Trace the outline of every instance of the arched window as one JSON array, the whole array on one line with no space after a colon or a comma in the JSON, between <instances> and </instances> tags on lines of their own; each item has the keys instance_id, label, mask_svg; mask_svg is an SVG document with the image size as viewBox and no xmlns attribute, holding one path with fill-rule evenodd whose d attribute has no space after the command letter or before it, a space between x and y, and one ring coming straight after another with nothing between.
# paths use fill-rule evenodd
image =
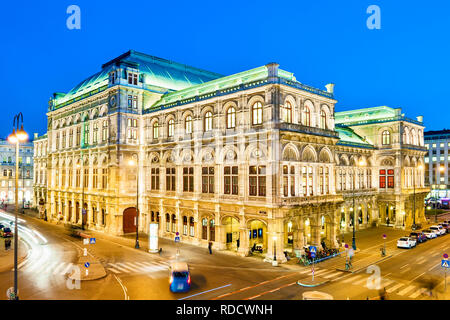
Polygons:
<instances>
[{"instance_id":1,"label":"arched window","mask_svg":"<svg viewBox=\"0 0 450 320\"><path fill-rule=\"evenodd\" d=\"M206 132L212 130L212 112L208 111L209 112L206 112L204 120L204 131Z\"/></svg>"},{"instance_id":2,"label":"arched window","mask_svg":"<svg viewBox=\"0 0 450 320\"><path fill-rule=\"evenodd\" d=\"M260 102L256 102L252 107L252 123L253 125L257 125L262 124L263 118L263 114L262 103Z\"/></svg>"},{"instance_id":3,"label":"arched window","mask_svg":"<svg viewBox=\"0 0 450 320\"><path fill-rule=\"evenodd\" d=\"M192 132L192 117L193 116L189 115L185 118L185 130L186 134L191 134Z\"/></svg>"},{"instance_id":4,"label":"arched window","mask_svg":"<svg viewBox=\"0 0 450 320\"><path fill-rule=\"evenodd\" d=\"M326 129L326 114L324 110L321 110L320 115L320 128L322 129Z\"/></svg>"},{"instance_id":5,"label":"arched window","mask_svg":"<svg viewBox=\"0 0 450 320\"><path fill-rule=\"evenodd\" d=\"M106 120L104 120L102 126L102 140L105 141L108 139L108 121ZM70 140L72 140L73 133L71 129L69 141L69 146L71 146L71 144Z\"/></svg>"},{"instance_id":6,"label":"arched window","mask_svg":"<svg viewBox=\"0 0 450 320\"><path fill-rule=\"evenodd\" d=\"M159 124L157 120L153 125L153 139L158 139L159 137Z\"/></svg>"},{"instance_id":7,"label":"arched window","mask_svg":"<svg viewBox=\"0 0 450 320\"><path fill-rule=\"evenodd\" d=\"M308 126L312 125L311 124L311 116L310 109L306 106L305 105L304 110L303 125Z\"/></svg>"},{"instance_id":8,"label":"arched window","mask_svg":"<svg viewBox=\"0 0 450 320\"><path fill-rule=\"evenodd\" d=\"M167 212L166 217L166 231L169 232L170 230L170 216Z\"/></svg>"},{"instance_id":9,"label":"arched window","mask_svg":"<svg viewBox=\"0 0 450 320\"><path fill-rule=\"evenodd\" d=\"M229 107L226 113L226 125L227 129L235 128L236 124L236 109L233 107Z\"/></svg>"},{"instance_id":10,"label":"arched window","mask_svg":"<svg viewBox=\"0 0 450 320\"><path fill-rule=\"evenodd\" d=\"M173 137L174 135L175 124L174 119L170 119L168 123L168 137Z\"/></svg>"},{"instance_id":11,"label":"arched window","mask_svg":"<svg viewBox=\"0 0 450 320\"><path fill-rule=\"evenodd\" d=\"M390 140L390 132L387 130L386 130L382 132L382 145L389 145L391 143Z\"/></svg>"},{"instance_id":12,"label":"arched window","mask_svg":"<svg viewBox=\"0 0 450 320\"><path fill-rule=\"evenodd\" d=\"M172 214L172 232L175 233L176 231L176 223L177 223L175 214Z\"/></svg>"},{"instance_id":13,"label":"arched window","mask_svg":"<svg viewBox=\"0 0 450 320\"><path fill-rule=\"evenodd\" d=\"M292 123L292 107L291 103L287 101L283 107L282 108L282 121L286 122L287 123Z\"/></svg>"}]
</instances>

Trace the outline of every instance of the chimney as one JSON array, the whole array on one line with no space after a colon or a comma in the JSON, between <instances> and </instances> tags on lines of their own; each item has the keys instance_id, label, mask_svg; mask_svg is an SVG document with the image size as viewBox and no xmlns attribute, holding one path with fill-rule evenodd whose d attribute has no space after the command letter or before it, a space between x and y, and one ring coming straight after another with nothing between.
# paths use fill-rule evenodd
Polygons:
<instances>
[{"instance_id":1,"label":"chimney","mask_svg":"<svg viewBox=\"0 0 450 320\"><path fill-rule=\"evenodd\" d=\"M334 94L334 89L335 85L334 83L330 83L325 86L328 93Z\"/></svg>"}]
</instances>

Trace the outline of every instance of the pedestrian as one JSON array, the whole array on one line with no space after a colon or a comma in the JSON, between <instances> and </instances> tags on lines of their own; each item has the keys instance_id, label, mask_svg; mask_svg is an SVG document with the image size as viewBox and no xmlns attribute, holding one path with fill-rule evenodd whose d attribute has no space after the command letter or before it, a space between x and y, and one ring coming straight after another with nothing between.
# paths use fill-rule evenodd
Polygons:
<instances>
[{"instance_id":1,"label":"pedestrian","mask_svg":"<svg viewBox=\"0 0 450 320\"><path fill-rule=\"evenodd\" d=\"M236 241L237 245L237 249L239 249L240 243L240 239L237 239Z\"/></svg>"},{"instance_id":2,"label":"pedestrian","mask_svg":"<svg viewBox=\"0 0 450 320\"><path fill-rule=\"evenodd\" d=\"M160 256L162 252L162 248L159 248L159 254Z\"/></svg>"},{"instance_id":3,"label":"pedestrian","mask_svg":"<svg viewBox=\"0 0 450 320\"><path fill-rule=\"evenodd\" d=\"M62 219L62 216L61 212L58 212L57 224L59 224Z\"/></svg>"},{"instance_id":4,"label":"pedestrian","mask_svg":"<svg viewBox=\"0 0 450 320\"><path fill-rule=\"evenodd\" d=\"M210 254L212 254L212 244L211 240L208 244L208 249Z\"/></svg>"},{"instance_id":5,"label":"pedestrian","mask_svg":"<svg viewBox=\"0 0 450 320\"><path fill-rule=\"evenodd\" d=\"M390 217L387 217L386 222L387 222L387 226L389 226L389 221L390 223L389 218Z\"/></svg>"},{"instance_id":6,"label":"pedestrian","mask_svg":"<svg viewBox=\"0 0 450 320\"><path fill-rule=\"evenodd\" d=\"M45 209L44 214L44 221L47 221L47 212Z\"/></svg>"}]
</instances>

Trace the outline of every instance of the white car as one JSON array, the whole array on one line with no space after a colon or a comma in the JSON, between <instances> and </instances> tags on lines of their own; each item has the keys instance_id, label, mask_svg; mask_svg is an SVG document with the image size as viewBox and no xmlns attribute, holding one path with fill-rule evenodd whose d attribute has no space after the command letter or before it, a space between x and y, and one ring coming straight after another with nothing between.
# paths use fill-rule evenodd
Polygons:
<instances>
[{"instance_id":1,"label":"white car","mask_svg":"<svg viewBox=\"0 0 450 320\"><path fill-rule=\"evenodd\" d=\"M428 239L432 239L437 237L437 233L434 231L428 229L421 231L424 233L427 238Z\"/></svg>"},{"instance_id":2,"label":"white car","mask_svg":"<svg viewBox=\"0 0 450 320\"><path fill-rule=\"evenodd\" d=\"M401 237L397 242L397 247L400 248L411 248L416 246L416 240L412 238L408 237Z\"/></svg>"},{"instance_id":3,"label":"white car","mask_svg":"<svg viewBox=\"0 0 450 320\"><path fill-rule=\"evenodd\" d=\"M429 230L435 231L440 235L442 235L446 233L446 231L442 226L438 225L434 225L428 228L431 229Z\"/></svg>"}]
</instances>

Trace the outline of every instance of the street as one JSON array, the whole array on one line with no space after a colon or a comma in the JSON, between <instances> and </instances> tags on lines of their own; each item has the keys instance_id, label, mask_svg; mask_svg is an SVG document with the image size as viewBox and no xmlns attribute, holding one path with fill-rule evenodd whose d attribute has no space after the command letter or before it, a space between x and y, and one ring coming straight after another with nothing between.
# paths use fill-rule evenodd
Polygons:
<instances>
[{"instance_id":1,"label":"street","mask_svg":"<svg viewBox=\"0 0 450 320\"><path fill-rule=\"evenodd\" d=\"M447 234L409 249L396 248L396 240L409 232L385 227L371 228L357 233L360 248L355 257L361 257L360 262L381 260L379 249L383 242L381 235L385 232L389 238L386 242L387 256L384 260L374 263L380 270L381 282L371 285L374 275L364 267L352 273L343 271L344 257L334 258L315 265L315 276L329 281L315 289L297 285L299 279L312 276L310 267L301 266L292 261L288 264L275 267L255 257L239 257L232 253L213 252L211 256L205 248L181 244L178 260L187 262L190 268L192 283L190 291L185 293L172 293L169 289L169 278L168 265L177 260L174 242L160 238L160 246L164 249L160 255L146 252L146 239L141 237L141 249L135 249L133 237L115 237L94 232L88 232L97 239L95 244L84 245L81 239L72 237L62 225L57 225L21 214L20 218L24 220L19 226L38 232L35 242L24 234L23 239L27 243L28 255L19 265L19 297L23 300L43 299L92 300L232 300L301 300L303 292L317 290L331 294L335 299L352 300L378 299L381 289L386 289L388 299L412 300L433 299L449 299L442 293L444 284L444 271L440 264L442 256L450 247L450 236ZM87 260L98 261L105 268L106 276L96 280L82 281L78 289L68 277L86 246L88 253ZM5 292L13 283L13 270L0 272L0 288ZM349 243L351 235L345 235L345 240ZM434 296L428 295L431 287ZM439 219L448 219L444 215Z\"/></svg>"}]
</instances>

